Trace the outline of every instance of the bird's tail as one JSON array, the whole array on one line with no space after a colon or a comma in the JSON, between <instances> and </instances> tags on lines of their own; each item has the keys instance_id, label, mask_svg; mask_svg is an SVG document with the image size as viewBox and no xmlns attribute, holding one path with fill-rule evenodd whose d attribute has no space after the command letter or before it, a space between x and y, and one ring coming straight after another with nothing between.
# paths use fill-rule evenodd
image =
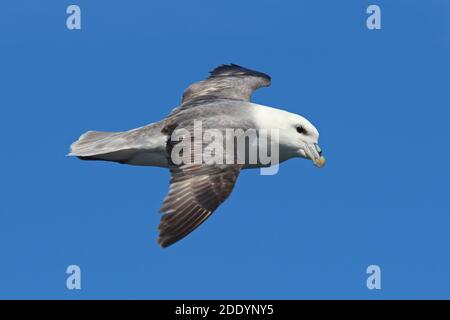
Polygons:
<instances>
[{"instance_id":1,"label":"bird's tail","mask_svg":"<svg viewBox=\"0 0 450 320\"><path fill-rule=\"evenodd\" d=\"M127 155L122 154L127 151L123 149L123 143L124 141L123 136L124 132L108 132L88 131L79 137L79 139L71 145L69 156L76 156L84 160L105 160L121 162L127 158Z\"/></svg>"}]
</instances>

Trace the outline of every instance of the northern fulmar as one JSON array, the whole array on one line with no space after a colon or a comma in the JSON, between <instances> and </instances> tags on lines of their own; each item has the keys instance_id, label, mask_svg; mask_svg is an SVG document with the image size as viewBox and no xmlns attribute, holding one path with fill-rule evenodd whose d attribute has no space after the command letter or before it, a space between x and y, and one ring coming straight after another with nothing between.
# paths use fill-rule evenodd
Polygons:
<instances>
[{"instance_id":1,"label":"northern fulmar","mask_svg":"<svg viewBox=\"0 0 450 320\"><path fill-rule=\"evenodd\" d=\"M326 161L318 144L319 132L305 117L279 109L249 102L252 94L257 88L270 86L271 78L266 74L233 64L216 67L207 79L192 84L185 91L180 105L173 109L166 118L158 122L124 132L107 132L89 131L80 136L71 146L70 156L75 156L83 160L103 160L132 165L167 167L171 174L169 191L160 210L163 214L160 222L158 243L165 248L183 238L204 222L231 193L241 169L268 167L267 163L260 160L261 154L257 153L256 160L250 156L251 147L257 145L257 151L276 142L276 151L271 150L271 156L276 156L276 163L270 163L270 167L293 157L299 157L312 160L316 166L322 167ZM206 136L200 135L200 142L195 139L199 122L204 133L210 131L208 143L204 142ZM229 148L225 148L230 140L235 143L240 137L244 137L244 148L238 150L234 144ZM277 133L265 140L258 140L264 130ZM200 163L196 157L197 153L204 154L208 149L210 153L207 162L200 156ZM224 136L227 144L215 141L215 147L211 152L211 141ZM175 154L183 159L175 161ZM244 155L239 155L239 150L243 150ZM252 129L256 135L248 134ZM183 143L183 148L178 148Z\"/></svg>"}]
</instances>

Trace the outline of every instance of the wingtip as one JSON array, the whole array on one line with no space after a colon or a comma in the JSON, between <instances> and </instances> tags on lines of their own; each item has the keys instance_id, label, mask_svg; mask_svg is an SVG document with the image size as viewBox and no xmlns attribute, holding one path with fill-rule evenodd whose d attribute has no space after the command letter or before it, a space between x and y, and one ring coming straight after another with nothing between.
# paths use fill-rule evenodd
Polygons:
<instances>
[{"instance_id":1,"label":"wingtip","mask_svg":"<svg viewBox=\"0 0 450 320\"><path fill-rule=\"evenodd\" d=\"M222 64L210 71L210 77L227 76L234 74L239 75L253 76L266 78L269 82L271 81L271 77L265 73L250 69L241 66L237 64L231 63L227 64Z\"/></svg>"},{"instance_id":2,"label":"wingtip","mask_svg":"<svg viewBox=\"0 0 450 320\"><path fill-rule=\"evenodd\" d=\"M168 247L174 243L175 242L168 242L167 239L165 241L164 238L160 237L158 237L157 242L159 246L163 249L167 248Z\"/></svg>"}]
</instances>

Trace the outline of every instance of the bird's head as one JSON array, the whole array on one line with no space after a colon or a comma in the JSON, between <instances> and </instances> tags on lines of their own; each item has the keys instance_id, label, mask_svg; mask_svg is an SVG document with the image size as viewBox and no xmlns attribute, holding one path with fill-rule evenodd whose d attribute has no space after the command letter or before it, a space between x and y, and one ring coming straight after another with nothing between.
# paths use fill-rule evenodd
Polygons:
<instances>
[{"instance_id":1,"label":"bird's head","mask_svg":"<svg viewBox=\"0 0 450 320\"><path fill-rule=\"evenodd\" d=\"M290 124L294 127L295 131L290 128L288 135L289 135L288 139L292 142L292 146L296 152L298 156L304 158L311 159L318 168L325 166L325 159L323 155L322 156L322 151L318 144L319 134L318 130L306 119L303 117L295 114L291 117ZM284 130L288 133L287 129Z\"/></svg>"},{"instance_id":2,"label":"bird's head","mask_svg":"<svg viewBox=\"0 0 450 320\"><path fill-rule=\"evenodd\" d=\"M319 136L318 130L305 118L299 115L282 110L268 107L264 107L257 113L259 125L265 128L269 128L278 129L279 133L280 158L300 157L312 160L315 165L319 168L325 166L325 159L322 154L322 151L318 144Z\"/></svg>"}]
</instances>

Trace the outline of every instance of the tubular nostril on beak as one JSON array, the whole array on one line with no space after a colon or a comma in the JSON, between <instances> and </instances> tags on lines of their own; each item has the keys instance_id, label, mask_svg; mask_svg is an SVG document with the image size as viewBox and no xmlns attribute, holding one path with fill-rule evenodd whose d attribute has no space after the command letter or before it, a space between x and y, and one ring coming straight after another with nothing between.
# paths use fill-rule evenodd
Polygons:
<instances>
[{"instance_id":1,"label":"tubular nostril on beak","mask_svg":"<svg viewBox=\"0 0 450 320\"><path fill-rule=\"evenodd\" d=\"M320 147L316 144L315 145L314 144L315 148L319 155L320 157L322 155L322 151Z\"/></svg>"}]
</instances>

